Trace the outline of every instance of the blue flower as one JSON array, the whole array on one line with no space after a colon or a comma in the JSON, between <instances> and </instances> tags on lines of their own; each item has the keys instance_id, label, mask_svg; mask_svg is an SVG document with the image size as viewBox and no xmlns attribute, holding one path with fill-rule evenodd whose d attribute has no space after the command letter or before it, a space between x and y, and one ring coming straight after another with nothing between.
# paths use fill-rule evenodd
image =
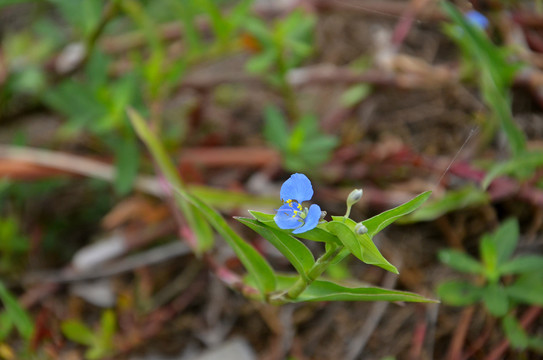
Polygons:
<instances>
[{"instance_id":1,"label":"blue flower","mask_svg":"<svg viewBox=\"0 0 543 360\"><path fill-rule=\"evenodd\" d=\"M301 206L302 202L310 200L314 194L310 180L305 175L296 173L292 175L288 180L283 183L280 192L280 197L284 204L278 209L274 219L279 228L284 229L294 229L293 234L299 234L311 230L317 226L321 216L321 210L319 206L315 204L311 205L308 209Z\"/></svg>"},{"instance_id":2,"label":"blue flower","mask_svg":"<svg viewBox=\"0 0 543 360\"><path fill-rule=\"evenodd\" d=\"M474 10L470 10L464 15L468 22L484 30L485 29L489 26L489 22L487 18L482 14L479 12Z\"/></svg>"}]
</instances>

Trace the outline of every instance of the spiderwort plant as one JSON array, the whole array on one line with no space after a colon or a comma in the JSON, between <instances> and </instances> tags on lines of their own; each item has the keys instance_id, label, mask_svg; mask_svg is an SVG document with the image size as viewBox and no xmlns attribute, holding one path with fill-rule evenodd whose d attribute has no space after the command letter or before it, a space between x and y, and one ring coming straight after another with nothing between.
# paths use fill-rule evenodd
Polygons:
<instances>
[{"instance_id":1,"label":"spiderwort plant","mask_svg":"<svg viewBox=\"0 0 543 360\"><path fill-rule=\"evenodd\" d=\"M394 301L400 298L404 301L415 301L419 302L432 301L414 294L385 289L364 287L356 288L345 287L333 282L322 280L321 275L331 264L336 263L351 254L363 262L381 267L386 270L397 273L397 269L384 258L372 241L373 236L400 217L414 211L427 199L430 193L423 193L407 203L362 222L358 223L349 218L351 207L361 199L363 193L361 189L352 190L346 201L347 210L344 216L332 216L332 221L325 221L320 206L313 203L308 209L303 203L312 199L314 192L311 182L305 174L295 173L283 183L279 194L283 205L273 214L267 214L255 211L250 211L254 218L236 218L241 222L257 232L279 250L291 263L298 272L298 276L277 275L278 289L265 298L272 304L281 304L288 302L330 300L346 300L369 301L376 300L371 294L378 296L379 300ZM314 255L298 238L325 243L325 251L315 260Z\"/></svg>"}]
</instances>

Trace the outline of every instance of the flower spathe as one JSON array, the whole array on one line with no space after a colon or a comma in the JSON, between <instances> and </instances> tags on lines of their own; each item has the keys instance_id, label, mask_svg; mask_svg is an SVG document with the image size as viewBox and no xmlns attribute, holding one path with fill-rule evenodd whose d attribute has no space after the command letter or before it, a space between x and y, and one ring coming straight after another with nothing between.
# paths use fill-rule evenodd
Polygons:
<instances>
[{"instance_id":1,"label":"flower spathe","mask_svg":"<svg viewBox=\"0 0 543 360\"><path fill-rule=\"evenodd\" d=\"M321 210L319 206L315 204L311 205L309 209L302 206L302 203L311 199L313 195L313 189L310 180L303 174L296 173L283 183L280 192L280 197L284 204L278 209L274 219L279 228L284 229L294 229L293 234L299 234L310 230L314 228L318 225L321 215Z\"/></svg>"}]
</instances>

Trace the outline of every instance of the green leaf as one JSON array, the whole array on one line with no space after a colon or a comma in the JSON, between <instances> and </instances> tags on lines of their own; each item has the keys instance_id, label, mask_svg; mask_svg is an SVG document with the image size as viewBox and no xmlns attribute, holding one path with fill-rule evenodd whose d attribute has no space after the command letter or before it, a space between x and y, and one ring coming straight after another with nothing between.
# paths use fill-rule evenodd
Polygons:
<instances>
[{"instance_id":1,"label":"green leaf","mask_svg":"<svg viewBox=\"0 0 543 360\"><path fill-rule=\"evenodd\" d=\"M264 74L268 72L275 62L277 58L277 53L274 48L269 48L264 50L256 55L254 55L245 63L245 67L249 73L254 74ZM269 138L266 136L267 140Z\"/></svg>"},{"instance_id":2,"label":"green leaf","mask_svg":"<svg viewBox=\"0 0 543 360\"><path fill-rule=\"evenodd\" d=\"M457 306L465 306L473 304L480 300L482 296L482 289L469 282L460 280L451 280L438 285L437 292L442 301L448 305Z\"/></svg>"},{"instance_id":3,"label":"green leaf","mask_svg":"<svg viewBox=\"0 0 543 360\"><path fill-rule=\"evenodd\" d=\"M336 236L325 230L319 226L309 231L300 234L296 234L297 237L308 240L329 243L340 243L339 239Z\"/></svg>"},{"instance_id":4,"label":"green leaf","mask_svg":"<svg viewBox=\"0 0 543 360\"><path fill-rule=\"evenodd\" d=\"M266 260L250 245L243 240L227 223L222 216L199 199L179 188L175 188L177 192L200 210L215 229L221 235L234 251L250 275L254 280L258 289L263 295L275 290L276 283L275 274L273 270Z\"/></svg>"},{"instance_id":5,"label":"green leaf","mask_svg":"<svg viewBox=\"0 0 543 360\"><path fill-rule=\"evenodd\" d=\"M275 214L269 214L253 210L249 210L249 213L257 220L261 222L267 223L270 222L274 222L274 220Z\"/></svg>"},{"instance_id":6,"label":"green leaf","mask_svg":"<svg viewBox=\"0 0 543 360\"><path fill-rule=\"evenodd\" d=\"M127 139L121 139L119 145L115 148L116 156L115 163L116 173L114 186L119 195L126 195L131 189L138 172L140 156L139 149L135 138L129 138Z\"/></svg>"},{"instance_id":7,"label":"green leaf","mask_svg":"<svg viewBox=\"0 0 543 360\"><path fill-rule=\"evenodd\" d=\"M294 302L313 301L391 301L414 302L423 302L428 303L437 301L429 299L417 294L409 292L392 290L375 287L353 287L343 286L329 281L321 280L314 280L299 297L293 300ZM283 276L278 276L279 288L289 288L297 279L293 277Z\"/></svg>"},{"instance_id":8,"label":"green leaf","mask_svg":"<svg viewBox=\"0 0 543 360\"><path fill-rule=\"evenodd\" d=\"M305 232L301 234L296 234L296 237L312 241L327 242L334 242L339 243L339 239L334 235L330 233L323 228L319 225L320 226L309 231ZM276 229L280 229L277 225L274 220L274 214L268 214L252 210L249 210L249 213L259 221L263 223L267 226ZM283 230L284 232L290 230Z\"/></svg>"},{"instance_id":9,"label":"green leaf","mask_svg":"<svg viewBox=\"0 0 543 360\"><path fill-rule=\"evenodd\" d=\"M329 160L335 147L337 146L338 140L335 136L320 134L306 137L302 146L299 150L298 154L305 164L306 167L310 166L311 167L317 166Z\"/></svg>"},{"instance_id":10,"label":"green leaf","mask_svg":"<svg viewBox=\"0 0 543 360\"><path fill-rule=\"evenodd\" d=\"M497 247L491 235L485 234L482 238L479 245L480 256L486 270L485 275L489 280L495 282L499 278L499 274L497 268L497 262L498 256Z\"/></svg>"},{"instance_id":11,"label":"green leaf","mask_svg":"<svg viewBox=\"0 0 543 360\"><path fill-rule=\"evenodd\" d=\"M102 7L102 1L98 0L82 0L78 1L66 0L47 0L51 3L55 4L57 8L62 14L65 19L80 32L82 36L89 36L98 23L100 19Z\"/></svg>"},{"instance_id":12,"label":"green leaf","mask_svg":"<svg viewBox=\"0 0 543 360\"><path fill-rule=\"evenodd\" d=\"M341 95L340 102L344 107L349 108L354 106L359 103L363 100L371 93L372 87L367 84L359 84L352 86L348 89Z\"/></svg>"},{"instance_id":13,"label":"green leaf","mask_svg":"<svg viewBox=\"0 0 543 360\"><path fill-rule=\"evenodd\" d=\"M69 121L78 126L90 126L94 120L102 117L107 113L107 109L97 100L94 93L88 87L68 78L55 87L44 93L43 98L44 102L49 106L54 109L69 117Z\"/></svg>"},{"instance_id":14,"label":"green leaf","mask_svg":"<svg viewBox=\"0 0 543 360\"><path fill-rule=\"evenodd\" d=\"M523 133L514 122L511 110L511 104L510 97L508 94L508 89L498 89L495 83L495 79L490 79L491 76L483 73L482 87L483 98L489 107L493 110L494 114L500 123L501 127L505 134L514 157L516 158L520 156L525 152L526 144L526 140Z\"/></svg>"},{"instance_id":15,"label":"green leaf","mask_svg":"<svg viewBox=\"0 0 543 360\"><path fill-rule=\"evenodd\" d=\"M113 341L114 336L116 327L116 318L114 310L107 310L102 313L101 320L100 333L97 339L96 347L100 350L98 354L97 358L103 358L107 354L111 352L114 348Z\"/></svg>"},{"instance_id":16,"label":"green leaf","mask_svg":"<svg viewBox=\"0 0 543 360\"><path fill-rule=\"evenodd\" d=\"M265 121L263 133L268 142L272 143L276 147L281 151L286 151L288 146L289 132L286 121L283 115L277 108L272 106L267 106L264 111L264 117Z\"/></svg>"},{"instance_id":17,"label":"green leaf","mask_svg":"<svg viewBox=\"0 0 543 360\"><path fill-rule=\"evenodd\" d=\"M512 218L503 223L493 234L492 239L496 246L497 256L497 261L498 265L503 263L510 258L514 251L517 245L519 233L518 223L516 219Z\"/></svg>"},{"instance_id":18,"label":"green leaf","mask_svg":"<svg viewBox=\"0 0 543 360\"><path fill-rule=\"evenodd\" d=\"M191 207L192 209L192 217L191 228L194 232L196 236L198 243L197 253L201 254L211 249L214 245L214 238L213 231L210 225L207 220L206 215L196 208Z\"/></svg>"},{"instance_id":19,"label":"green leaf","mask_svg":"<svg viewBox=\"0 0 543 360\"><path fill-rule=\"evenodd\" d=\"M214 0L201 0L199 5L202 6L206 13L209 17L211 21L211 26L213 30L215 37L217 37L221 43L226 44L228 43L230 35L230 26L221 13L220 9Z\"/></svg>"},{"instance_id":20,"label":"green leaf","mask_svg":"<svg viewBox=\"0 0 543 360\"><path fill-rule=\"evenodd\" d=\"M234 7L228 16L227 19L233 28L235 30L245 23L247 19L250 15L251 9L252 3L253 5L253 0L240 0Z\"/></svg>"},{"instance_id":21,"label":"green leaf","mask_svg":"<svg viewBox=\"0 0 543 360\"><path fill-rule=\"evenodd\" d=\"M524 350L528 345L528 337L526 333L520 324L515 317L511 313L502 319L502 327L507 338L514 348L520 350Z\"/></svg>"},{"instance_id":22,"label":"green leaf","mask_svg":"<svg viewBox=\"0 0 543 360\"><path fill-rule=\"evenodd\" d=\"M183 24L184 38L188 45L188 49L191 54L199 54L205 50L205 45L196 26L196 20L195 22L196 15L193 3L194 2L186 1L168 0L168 2L176 11Z\"/></svg>"},{"instance_id":23,"label":"green leaf","mask_svg":"<svg viewBox=\"0 0 543 360\"><path fill-rule=\"evenodd\" d=\"M386 211L371 218L367 220L363 221L363 225L368 229L368 234L371 238L381 231L387 226L394 222L400 218L412 212L418 208L428 199L431 194L431 191L427 191L417 196L411 200L395 208Z\"/></svg>"},{"instance_id":24,"label":"green leaf","mask_svg":"<svg viewBox=\"0 0 543 360\"><path fill-rule=\"evenodd\" d=\"M268 46L272 44L272 36L270 27L262 20L258 18L254 17L250 17L245 19L244 24L246 30L257 38L263 44Z\"/></svg>"},{"instance_id":25,"label":"green leaf","mask_svg":"<svg viewBox=\"0 0 543 360\"><path fill-rule=\"evenodd\" d=\"M10 316L7 313L3 312L4 313L0 313L0 342L4 341L5 338L9 335L13 328L13 323Z\"/></svg>"},{"instance_id":26,"label":"green leaf","mask_svg":"<svg viewBox=\"0 0 543 360\"><path fill-rule=\"evenodd\" d=\"M62 333L70 340L83 345L91 346L95 344L97 338L93 331L80 321L78 320L69 320L62 322L61 327Z\"/></svg>"},{"instance_id":27,"label":"green leaf","mask_svg":"<svg viewBox=\"0 0 543 360\"><path fill-rule=\"evenodd\" d=\"M97 49L90 54L89 59L85 67L85 73L87 80L86 84L92 89L95 90L108 85L108 70L111 62L108 56L107 56L102 52Z\"/></svg>"},{"instance_id":28,"label":"green leaf","mask_svg":"<svg viewBox=\"0 0 543 360\"><path fill-rule=\"evenodd\" d=\"M315 263L313 255L309 249L305 245L295 238L280 230L269 227L262 223L256 220L245 218L235 218L258 233L278 249L291 263L298 272L298 273L307 275L308 272Z\"/></svg>"},{"instance_id":29,"label":"green leaf","mask_svg":"<svg viewBox=\"0 0 543 360\"><path fill-rule=\"evenodd\" d=\"M475 274L479 274L484 273L484 266L475 259L469 255L463 252L457 250L451 249L446 249L440 251L438 255L441 262L456 270L463 272Z\"/></svg>"},{"instance_id":30,"label":"green leaf","mask_svg":"<svg viewBox=\"0 0 543 360\"><path fill-rule=\"evenodd\" d=\"M366 234L362 235L358 235L346 224L340 221L335 220L326 224L326 228L333 234L336 235L343 245L350 250L353 255L365 263L378 266L388 271L398 274L398 270L383 257L368 235Z\"/></svg>"},{"instance_id":31,"label":"green leaf","mask_svg":"<svg viewBox=\"0 0 543 360\"><path fill-rule=\"evenodd\" d=\"M531 152L522 153L521 156L517 156L512 159L502 162L496 162L490 169L483 180L481 185L483 189L486 189L495 178L505 175L519 175L524 173L528 170L528 174L533 174L533 171L538 167L543 166L543 153L539 151L535 151Z\"/></svg>"},{"instance_id":32,"label":"green leaf","mask_svg":"<svg viewBox=\"0 0 543 360\"><path fill-rule=\"evenodd\" d=\"M428 202L425 206L421 207L419 210L408 216L400 219L399 223L410 223L424 221L432 221L452 211L488 203L489 199L489 195L484 191L474 186L470 185L458 190L449 190L442 198Z\"/></svg>"},{"instance_id":33,"label":"green leaf","mask_svg":"<svg viewBox=\"0 0 543 360\"><path fill-rule=\"evenodd\" d=\"M506 291L509 297L518 302L543 306L543 272L539 271L520 276L513 284L506 287Z\"/></svg>"},{"instance_id":34,"label":"green leaf","mask_svg":"<svg viewBox=\"0 0 543 360\"><path fill-rule=\"evenodd\" d=\"M17 300L7 289L1 281L0 283L0 299L2 302L5 309L5 313L11 320L11 321L23 338L29 340L33 333L34 329L34 325L32 320L28 314L20 305Z\"/></svg>"},{"instance_id":35,"label":"green leaf","mask_svg":"<svg viewBox=\"0 0 543 360\"><path fill-rule=\"evenodd\" d=\"M180 192L184 193L184 186L176 168L171 161L164 147L155 134L151 130L141 115L132 108L128 108L127 113L137 134L145 144L151 153L158 166L172 187ZM176 201L191 229L195 232L198 243L196 251L201 251L208 248L213 241L209 236L211 232L205 222L203 217L198 214L196 209L182 196L177 196Z\"/></svg>"},{"instance_id":36,"label":"green leaf","mask_svg":"<svg viewBox=\"0 0 543 360\"><path fill-rule=\"evenodd\" d=\"M334 136L328 135L321 132L318 119L312 115L304 115L297 123L289 135L287 144L285 149L281 149L284 159L286 167L293 170L304 169L308 170L316 167L325 162L329 159L334 148L335 148L339 140Z\"/></svg>"},{"instance_id":37,"label":"green leaf","mask_svg":"<svg viewBox=\"0 0 543 360\"><path fill-rule=\"evenodd\" d=\"M483 291L482 297L486 308L493 316L501 317L505 315L509 309L509 302L508 298L507 293L504 288L500 284L496 283L490 283L482 289Z\"/></svg>"},{"instance_id":38,"label":"green leaf","mask_svg":"<svg viewBox=\"0 0 543 360\"><path fill-rule=\"evenodd\" d=\"M499 273L503 275L508 274L516 274L529 273L537 271L543 271L543 257L538 255L528 255L526 256L521 256L517 257L512 260L501 265L498 268Z\"/></svg>"}]
</instances>

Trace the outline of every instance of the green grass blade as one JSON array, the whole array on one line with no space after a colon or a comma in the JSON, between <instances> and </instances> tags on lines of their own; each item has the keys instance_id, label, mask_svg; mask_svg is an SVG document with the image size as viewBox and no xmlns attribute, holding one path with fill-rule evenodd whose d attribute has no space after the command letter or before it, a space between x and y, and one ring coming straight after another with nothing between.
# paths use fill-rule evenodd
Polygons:
<instances>
[{"instance_id":1,"label":"green grass blade","mask_svg":"<svg viewBox=\"0 0 543 360\"><path fill-rule=\"evenodd\" d=\"M528 168L530 175L538 167L543 166L543 152L528 152L530 153L525 153L520 156L504 162L496 163L487 173L482 183L482 188L486 189L495 178L505 175L523 174Z\"/></svg>"},{"instance_id":2,"label":"green grass blade","mask_svg":"<svg viewBox=\"0 0 543 360\"><path fill-rule=\"evenodd\" d=\"M164 148L153 132L150 129L143 118L134 110L129 108L127 112L130 119L137 134L147 146L158 166L172 187L178 189L184 189L184 185L174 166ZM181 210L191 229L195 232L198 246L197 251L201 253L211 248L213 244L213 240L212 233L205 218L198 214L198 210L194 209L183 197L175 196Z\"/></svg>"},{"instance_id":3,"label":"green grass blade","mask_svg":"<svg viewBox=\"0 0 543 360\"><path fill-rule=\"evenodd\" d=\"M445 1L441 1L442 7L449 17L460 27L461 33L455 40L466 49L476 62L481 74L480 80L481 90L487 106L489 106L498 120L508 139L509 144L514 155L518 155L524 151L526 140L523 133L516 125L513 120L511 112L508 91L515 73L521 67L509 63L504 52L498 48L486 37L485 33L475 26L469 23L459 11L451 4Z\"/></svg>"},{"instance_id":4,"label":"green grass blade","mask_svg":"<svg viewBox=\"0 0 543 360\"><path fill-rule=\"evenodd\" d=\"M441 199L433 199L423 206L417 211L403 218L399 219L398 223L411 223L425 221L432 221L452 211L463 209L471 206L475 206L488 203L490 198L486 192L475 186L469 185L457 190L450 190Z\"/></svg>"}]
</instances>

